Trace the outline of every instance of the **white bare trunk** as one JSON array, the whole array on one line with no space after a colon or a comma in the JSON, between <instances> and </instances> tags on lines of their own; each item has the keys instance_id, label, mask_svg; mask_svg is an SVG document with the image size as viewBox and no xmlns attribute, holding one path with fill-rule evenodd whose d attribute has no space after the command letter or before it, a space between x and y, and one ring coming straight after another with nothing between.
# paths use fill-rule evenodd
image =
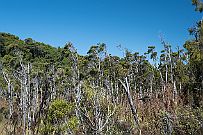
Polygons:
<instances>
[{"instance_id":1,"label":"white bare trunk","mask_svg":"<svg viewBox=\"0 0 203 135\"><path fill-rule=\"evenodd\" d=\"M131 111L133 115L135 126L137 126L140 131L139 123L139 119L138 119L136 106L134 106L132 98L130 92L130 88L127 77L125 79L125 83L120 80L119 80L123 86L127 95L128 100L131 110Z\"/></svg>"}]
</instances>

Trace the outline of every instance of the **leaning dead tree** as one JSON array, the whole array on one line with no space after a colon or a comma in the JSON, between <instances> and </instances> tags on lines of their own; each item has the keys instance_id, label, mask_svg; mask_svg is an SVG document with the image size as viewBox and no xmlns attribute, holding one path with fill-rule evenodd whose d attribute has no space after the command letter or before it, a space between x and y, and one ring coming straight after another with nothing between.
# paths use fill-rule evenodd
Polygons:
<instances>
[{"instance_id":1,"label":"leaning dead tree","mask_svg":"<svg viewBox=\"0 0 203 135\"><path fill-rule=\"evenodd\" d=\"M123 86L125 90L127 97L130 107L134 120L135 126L137 126L140 133L141 134L140 126L139 123L139 119L138 118L136 106L134 106L132 98L130 92L130 86L128 85L130 85L128 81L128 79L129 78L125 77L125 82L123 82L123 81L119 79L119 80Z\"/></svg>"}]
</instances>

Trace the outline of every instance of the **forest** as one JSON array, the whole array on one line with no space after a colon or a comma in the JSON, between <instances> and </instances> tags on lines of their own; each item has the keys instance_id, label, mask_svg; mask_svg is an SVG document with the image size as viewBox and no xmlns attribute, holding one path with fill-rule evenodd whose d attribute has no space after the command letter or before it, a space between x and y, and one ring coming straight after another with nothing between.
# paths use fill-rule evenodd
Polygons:
<instances>
[{"instance_id":1,"label":"forest","mask_svg":"<svg viewBox=\"0 0 203 135\"><path fill-rule=\"evenodd\" d=\"M199 135L203 134L203 20L194 23L194 27L188 28L188 32L193 38L185 42L183 46L173 49L170 43L161 38L160 42L164 48L161 52L157 52L155 46L148 46L144 55L137 52L130 51L119 46L125 55L124 57L114 56L108 53L106 43L101 43L91 46L86 55L80 55L72 43L68 42L64 47L57 48L47 44L35 41L31 38L21 39L17 36L9 33L1 32L0 35L0 135L83 135L152 135ZM192 0L195 9L199 15L203 10L203 3L198 0Z\"/></svg>"}]
</instances>

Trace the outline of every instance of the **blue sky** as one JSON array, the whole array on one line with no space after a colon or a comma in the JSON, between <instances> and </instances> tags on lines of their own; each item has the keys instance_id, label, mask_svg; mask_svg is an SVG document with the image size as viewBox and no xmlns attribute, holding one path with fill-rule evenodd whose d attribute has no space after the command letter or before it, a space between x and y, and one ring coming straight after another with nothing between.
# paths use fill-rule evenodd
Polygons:
<instances>
[{"instance_id":1,"label":"blue sky","mask_svg":"<svg viewBox=\"0 0 203 135\"><path fill-rule=\"evenodd\" d=\"M125 48L128 48L129 50L142 52L146 51L148 45L155 45L158 51L162 49L159 36L161 32L166 41L171 43L174 48L178 45L182 46L185 40L190 38L187 29L195 24L195 22L202 18L202 14L195 12L190 0L121 0L11 0L0 0L0 32L6 32L14 34L23 39L30 37L37 41L43 42L57 47L59 46L63 47L67 41L71 41L81 54L86 54L90 46L99 43L99 42L106 43L110 54L122 56L122 54L116 46L120 44Z\"/></svg>"}]
</instances>

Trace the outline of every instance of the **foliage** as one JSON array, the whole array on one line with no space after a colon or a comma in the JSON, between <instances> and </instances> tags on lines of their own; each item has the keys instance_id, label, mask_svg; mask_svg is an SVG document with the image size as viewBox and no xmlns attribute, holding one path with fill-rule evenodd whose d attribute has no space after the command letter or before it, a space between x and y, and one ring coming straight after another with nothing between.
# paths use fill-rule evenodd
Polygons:
<instances>
[{"instance_id":1,"label":"foliage","mask_svg":"<svg viewBox=\"0 0 203 135\"><path fill-rule=\"evenodd\" d=\"M150 134L202 134L203 107L203 24L200 20L194 27L188 29L190 35L194 36L194 38L185 42L184 49L178 46L175 52L170 44L161 39L163 49L160 53L156 51L155 46L150 45L147 49L146 53L142 54L121 48L125 55L124 57L113 56L108 54L106 44L101 43L91 46L89 50L85 56L78 54L72 43L68 42L63 48L56 48L46 44L38 42L30 38L23 40L16 36L8 33L0 33L0 125L4 124L0 129L0 134L91 134ZM192 0L192 4L195 6L197 11L202 12L202 2L198 0Z\"/></svg>"}]
</instances>

